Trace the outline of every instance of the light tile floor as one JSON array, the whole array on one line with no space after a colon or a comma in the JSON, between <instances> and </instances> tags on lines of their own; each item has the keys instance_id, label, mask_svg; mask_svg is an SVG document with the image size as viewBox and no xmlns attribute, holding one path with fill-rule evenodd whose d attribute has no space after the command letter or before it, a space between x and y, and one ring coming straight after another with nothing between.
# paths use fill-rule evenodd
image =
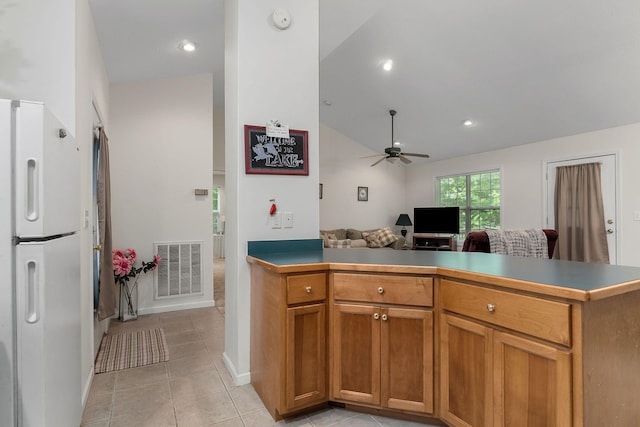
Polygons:
<instances>
[{"instance_id":1,"label":"light tile floor","mask_svg":"<svg viewBox=\"0 0 640 427\"><path fill-rule=\"evenodd\" d=\"M425 426L423 424L364 414L336 408L326 409L293 419L274 423L251 385L235 386L223 362L222 355L224 344L224 316L214 307L142 316L134 321L123 323L113 320L108 333L115 334L141 329L163 327L169 348L170 360L165 363L95 375L83 416L82 426L89 427L189 427L210 426L233 427L256 427L280 425L307 427L315 426L394 427Z\"/></svg>"}]
</instances>

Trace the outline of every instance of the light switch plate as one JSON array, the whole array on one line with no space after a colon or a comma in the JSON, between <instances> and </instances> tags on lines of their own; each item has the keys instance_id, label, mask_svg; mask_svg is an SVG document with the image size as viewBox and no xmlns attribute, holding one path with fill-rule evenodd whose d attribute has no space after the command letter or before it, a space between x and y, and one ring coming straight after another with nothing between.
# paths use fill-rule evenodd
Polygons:
<instances>
[{"instance_id":1,"label":"light switch plate","mask_svg":"<svg viewBox=\"0 0 640 427\"><path fill-rule=\"evenodd\" d=\"M282 215L279 211L270 216L271 226L271 228L275 229L279 229L282 228Z\"/></svg>"},{"instance_id":2,"label":"light switch plate","mask_svg":"<svg viewBox=\"0 0 640 427\"><path fill-rule=\"evenodd\" d=\"M291 212L284 212L282 213L283 217L283 224L284 228L293 228L293 213Z\"/></svg>"}]
</instances>

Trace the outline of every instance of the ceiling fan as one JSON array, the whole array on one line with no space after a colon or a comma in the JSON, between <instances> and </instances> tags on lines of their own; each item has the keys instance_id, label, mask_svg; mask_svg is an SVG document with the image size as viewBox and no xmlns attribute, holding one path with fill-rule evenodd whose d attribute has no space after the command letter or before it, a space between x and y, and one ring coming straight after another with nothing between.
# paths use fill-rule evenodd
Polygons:
<instances>
[{"instance_id":1,"label":"ceiling fan","mask_svg":"<svg viewBox=\"0 0 640 427\"><path fill-rule=\"evenodd\" d=\"M394 141L394 117L398 111L392 109L389 112L391 116L391 137L392 145L384 150L385 154L375 154L377 155L362 157L364 158L384 156L378 160L371 165L371 167L375 166L381 162L386 159L393 162L393 159L398 158L405 164L409 164L412 162L407 156L426 158L431 157L427 154L411 153L402 152L399 141Z\"/></svg>"}]
</instances>

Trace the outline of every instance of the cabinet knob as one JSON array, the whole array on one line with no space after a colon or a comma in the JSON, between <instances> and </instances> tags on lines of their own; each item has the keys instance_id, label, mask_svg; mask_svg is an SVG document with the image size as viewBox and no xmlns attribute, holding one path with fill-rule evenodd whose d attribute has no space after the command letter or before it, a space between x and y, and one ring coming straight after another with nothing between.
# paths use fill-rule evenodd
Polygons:
<instances>
[{"instance_id":1,"label":"cabinet knob","mask_svg":"<svg viewBox=\"0 0 640 427\"><path fill-rule=\"evenodd\" d=\"M378 288L377 290L379 294L382 294L384 291L383 287L378 287Z\"/></svg>"},{"instance_id":2,"label":"cabinet knob","mask_svg":"<svg viewBox=\"0 0 640 427\"><path fill-rule=\"evenodd\" d=\"M312 292L312 288L309 286L308 286L305 288L307 293L311 293Z\"/></svg>"},{"instance_id":3,"label":"cabinet knob","mask_svg":"<svg viewBox=\"0 0 640 427\"><path fill-rule=\"evenodd\" d=\"M388 316L385 314L382 315L382 320L385 321L388 319Z\"/></svg>"},{"instance_id":4,"label":"cabinet knob","mask_svg":"<svg viewBox=\"0 0 640 427\"><path fill-rule=\"evenodd\" d=\"M374 313L373 318L376 320L378 320L380 317L379 313Z\"/></svg>"},{"instance_id":5,"label":"cabinet knob","mask_svg":"<svg viewBox=\"0 0 640 427\"><path fill-rule=\"evenodd\" d=\"M491 313L493 313L495 311L496 307L494 304L489 303L488 305L487 303L487 310Z\"/></svg>"}]
</instances>

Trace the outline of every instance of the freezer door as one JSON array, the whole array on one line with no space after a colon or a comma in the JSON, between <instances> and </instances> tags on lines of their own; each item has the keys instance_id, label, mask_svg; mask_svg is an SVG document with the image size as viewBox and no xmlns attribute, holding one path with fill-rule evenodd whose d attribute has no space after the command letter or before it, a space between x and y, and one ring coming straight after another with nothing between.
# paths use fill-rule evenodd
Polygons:
<instances>
[{"instance_id":1,"label":"freezer door","mask_svg":"<svg viewBox=\"0 0 640 427\"><path fill-rule=\"evenodd\" d=\"M26 427L34 426L57 427L79 426L81 421L80 306L80 274L79 235L73 235L41 243L24 243L16 246L16 295L18 411L19 425Z\"/></svg>"},{"instance_id":2,"label":"freezer door","mask_svg":"<svg viewBox=\"0 0 640 427\"><path fill-rule=\"evenodd\" d=\"M15 231L17 236L24 238L57 235L79 230L80 217L79 200L79 152L73 136L69 133L62 137L60 131L65 127L40 103L22 101L12 101L12 137L15 153L14 168L15 198L16 202Z\"/></svg>"}]
</instances>

